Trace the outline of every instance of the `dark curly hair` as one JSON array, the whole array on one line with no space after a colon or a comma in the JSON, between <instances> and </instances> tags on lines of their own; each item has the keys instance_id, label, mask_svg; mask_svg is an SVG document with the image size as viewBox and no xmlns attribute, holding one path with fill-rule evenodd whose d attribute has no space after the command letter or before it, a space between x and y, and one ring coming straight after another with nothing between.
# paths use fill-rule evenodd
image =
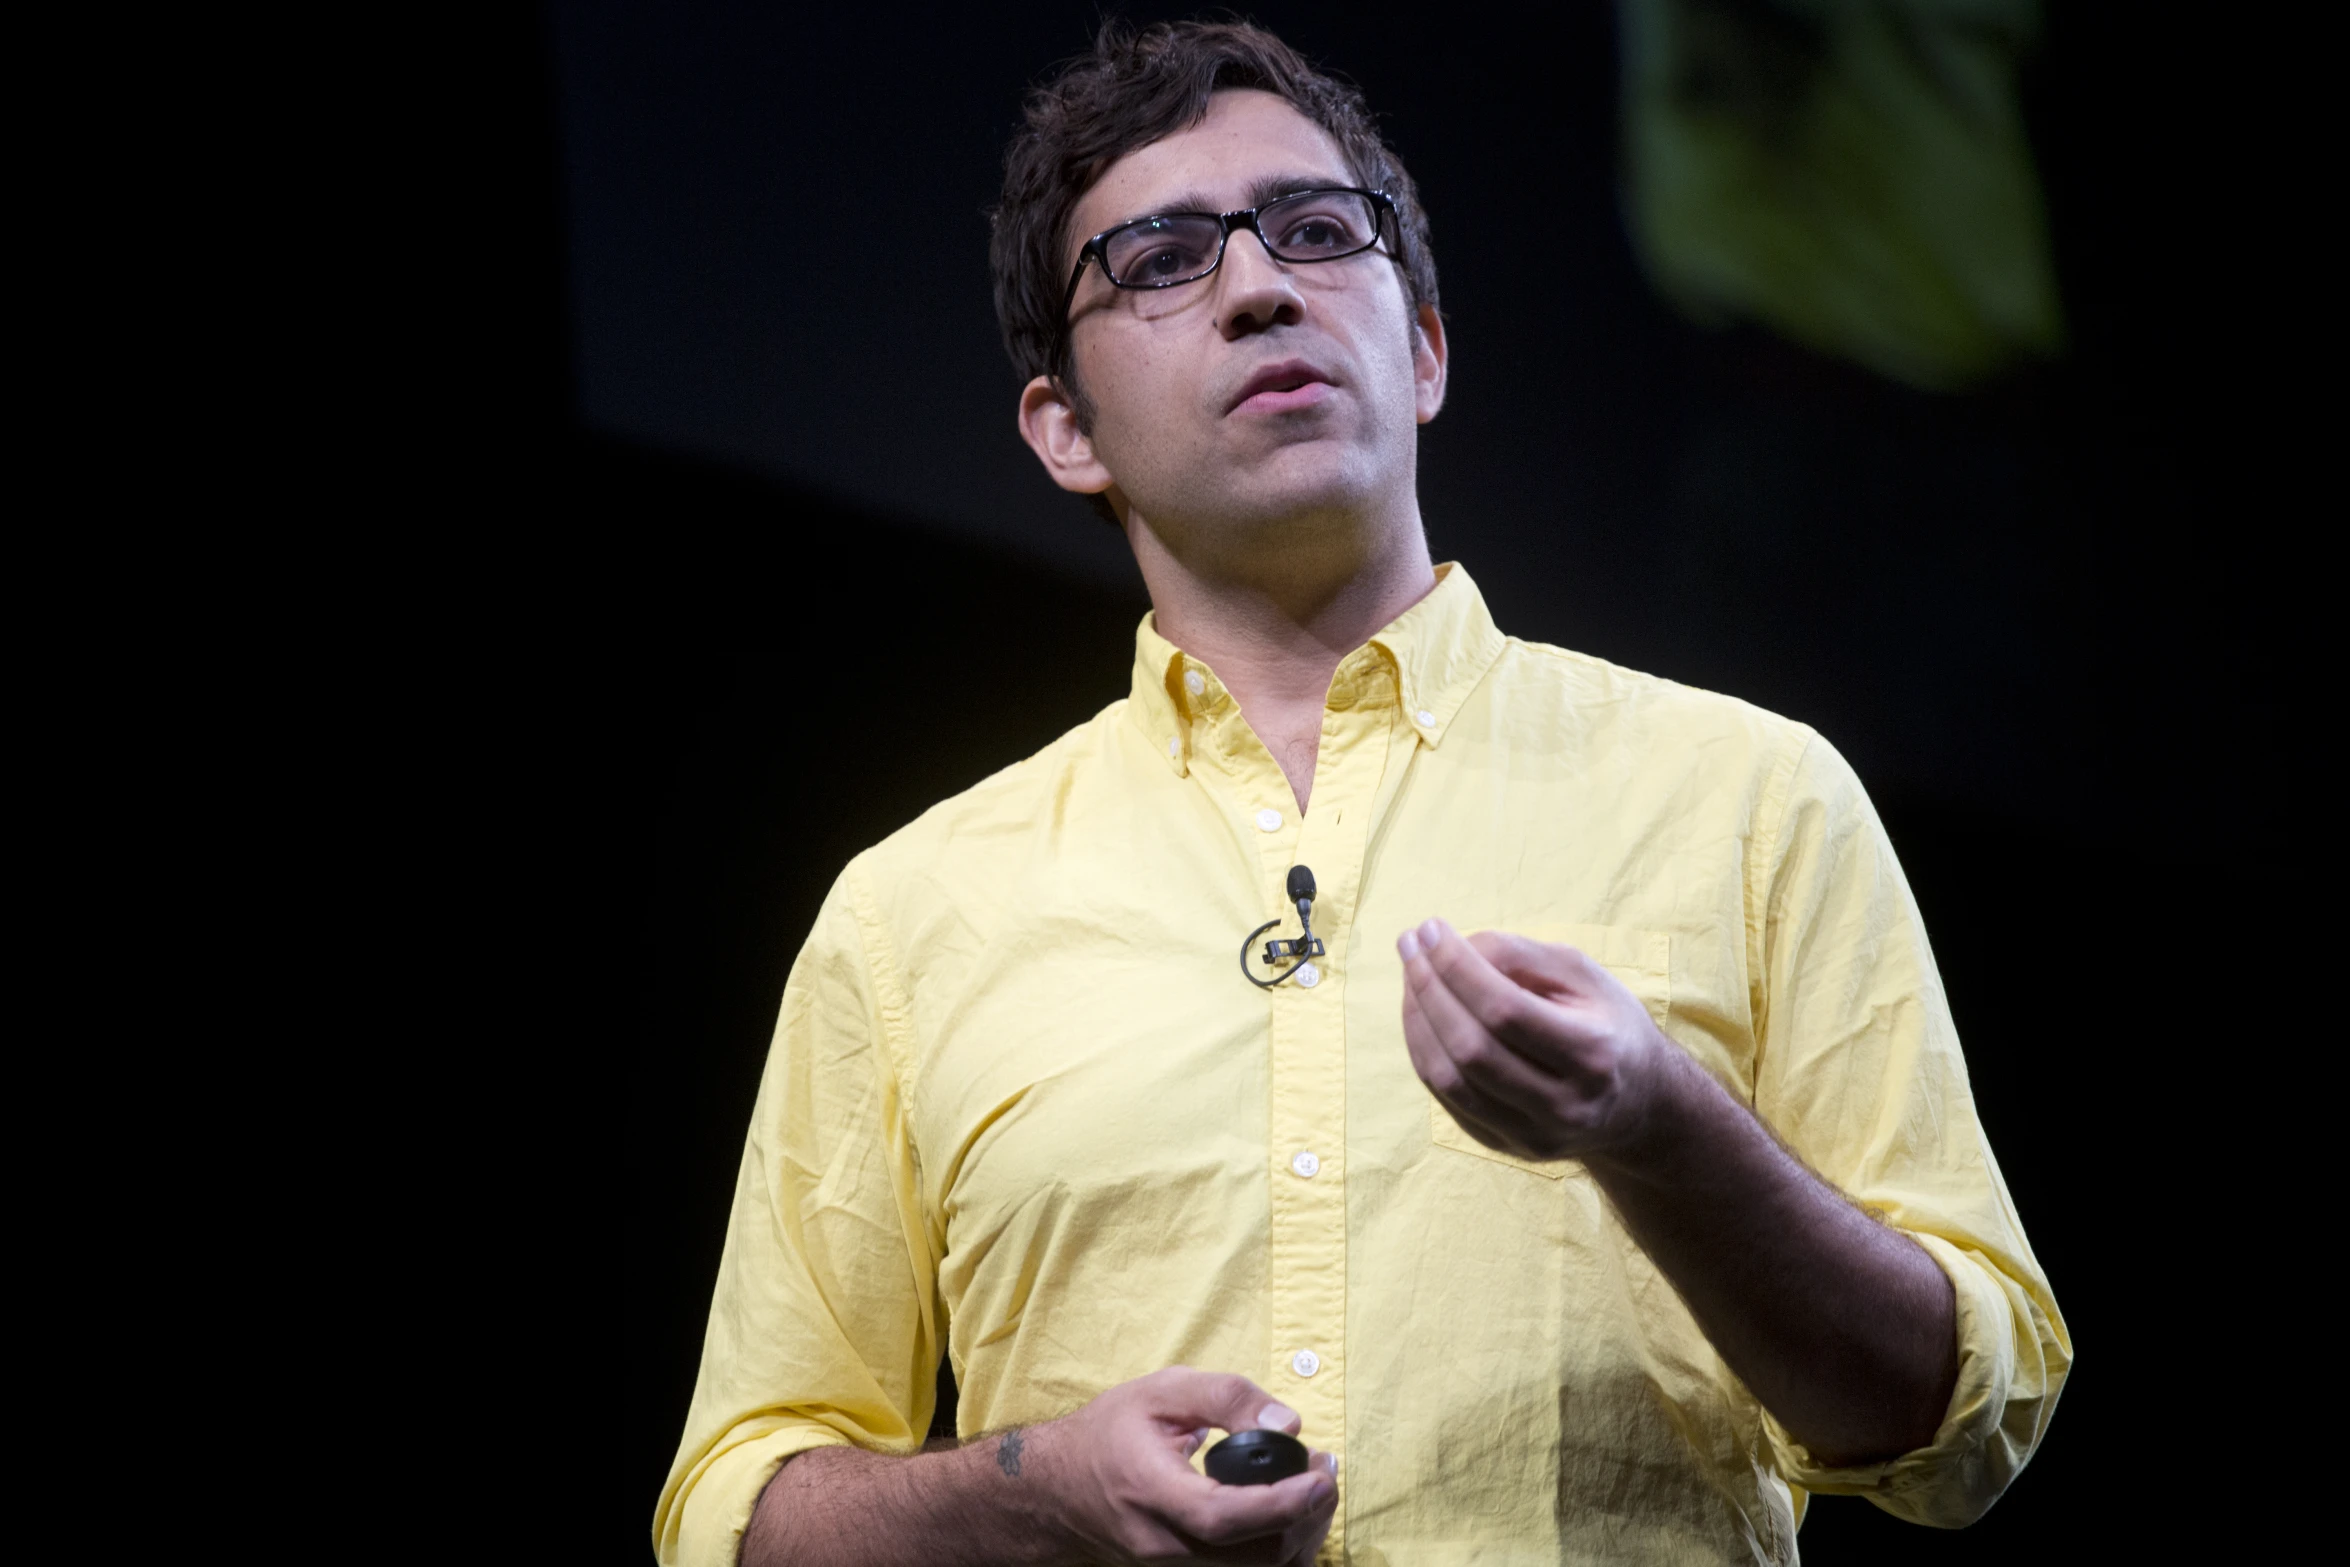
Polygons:
<instances>
[{"instance_id":1,"label":"dark curly hair","mask_svg":"<svg viewBox=\"0 0 2350 1567\"><path fill-rule=\"evenodd\" d=\"M1069 388L1083 426L1092 413L1070 371L1064 322L1071 218L1081 197L1117 159L1204 119L1212 93L1221 89L1258 89L1280 96L1336 140L1354 182L1394 197L1404 240L1400 265L1415 307L1438 305L1438 286L1426 219L1411 177L1380 135L1358 89L1319 70L1274 34L1240 20L1158 23L1140 30L1115 18L1102 26L1090 52L1069 61L1026 99L1024 125L1007 147L1001 200L990 214L994 297L1005 347L1022 381L1050 375Z\"/></svg>"}]
</instances>

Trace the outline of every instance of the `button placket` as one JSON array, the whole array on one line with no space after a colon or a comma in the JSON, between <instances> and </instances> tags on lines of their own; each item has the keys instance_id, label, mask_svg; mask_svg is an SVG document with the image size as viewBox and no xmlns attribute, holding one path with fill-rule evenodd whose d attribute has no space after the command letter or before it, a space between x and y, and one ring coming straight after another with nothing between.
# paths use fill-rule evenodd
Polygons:
<instances>
[{"instance_id":1,"label":"button placket","mask_svg":"<svg viewBox=\"0 0 2350 1567\"><path fill-rule=\"evenodd\" d=\"M1267 997L1271 1007L1270 1120L1272 1173L1270 1331L1275 1382L1304 1419L1311 1444L1338 1453L1345 1443L1346 1203L1346 959L1373 805L1388 763L1389 737L1397 716L1391 703L1363 703L1326 712L1323 746L1311 803L1288 844L1270 835L1260 838L1265 878L1280 890L1292 863L1312 867L1318 886L1313 925L1328 951ZM1333 1550L1343 1538L1344 1506L1329 1536Z\"/></svg>"}]
</instances>

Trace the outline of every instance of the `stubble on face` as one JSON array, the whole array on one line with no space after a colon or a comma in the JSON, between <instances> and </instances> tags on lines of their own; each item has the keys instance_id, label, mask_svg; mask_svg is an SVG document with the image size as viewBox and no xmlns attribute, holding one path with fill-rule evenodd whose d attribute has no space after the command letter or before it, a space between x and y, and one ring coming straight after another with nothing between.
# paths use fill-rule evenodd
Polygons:
<instances>
[{"instance_id":1,"label":"stubble on face","mask_svg":"<svg viewBox=\"0 0 2350 1567\"><path fill-rule=\"evenodd\" d=\"M1317 554L1374 547L1367 533L1416 521L1416 328L1399 271L1382 251L1321 264L1285 265L1269 258L1253 234L1236 231L1217 274L1164 292L1115 290L1089 268L1073 329L1075 350L1093 409L1092 445L1130 508L1170 550L1213 572L1218 558L1302 550ZM1333 139L1280 98L1259 91L1217 93L1203 121L1119 160L1080 203L1073 231L1080 236L1153 211L1242 209L1288 187L1355 184ZM1293 407L1294 396L1242 401L1253 375L1283 365L1302 366L1331 383Z\"/></svg>"}]
</instances>

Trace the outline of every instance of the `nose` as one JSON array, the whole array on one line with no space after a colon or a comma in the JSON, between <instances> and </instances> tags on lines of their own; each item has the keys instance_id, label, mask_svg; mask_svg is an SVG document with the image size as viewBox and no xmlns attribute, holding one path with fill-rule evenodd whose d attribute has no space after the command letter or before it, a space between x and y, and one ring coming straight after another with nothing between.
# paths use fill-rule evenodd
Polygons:
<instances>
[{"instance_id":1,"label":"nose","mask_svg":"<svg viewBox=\"0 0 2350 1567\"><path fill-rule=\"evenodd\" d=\"M1227 340L1234 340L1280 325L1294 325L1302 321L1304 300L1289 269L1275 260L1253 230L1237 229L1229 238L1217 276L1219 290L1218 329Z\"/></svg>"}]
</instances>

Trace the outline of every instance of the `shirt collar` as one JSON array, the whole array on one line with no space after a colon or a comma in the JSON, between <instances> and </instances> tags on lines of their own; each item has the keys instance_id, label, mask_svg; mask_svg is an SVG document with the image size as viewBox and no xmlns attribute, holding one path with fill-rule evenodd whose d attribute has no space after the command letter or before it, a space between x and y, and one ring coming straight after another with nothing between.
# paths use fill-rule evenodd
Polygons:
<instances>
[{"instance_id":1,"label":"shirt collar","mask_svg":"<svg viewBox=\"0 0 2350 1567\"><path fill-rule=\"evenodd\" d=\"M1371 637L1366 645L1394 667L1396 698L1405 719L1427 746L1435 747L1475 687L1506 645L1471 577L1455 562L1436 566L1437 584L1431 592ZM1189 769L1192 723L1206 704L1225 699L1210 666L1188 656L1157 632L1153 615L1146 614L1138 626L1129 710L1152 745L1179 776ZM1196 673L1203 690L1195 695L1188 687L1186 675Z\"/></svg>"}]
</instances>

